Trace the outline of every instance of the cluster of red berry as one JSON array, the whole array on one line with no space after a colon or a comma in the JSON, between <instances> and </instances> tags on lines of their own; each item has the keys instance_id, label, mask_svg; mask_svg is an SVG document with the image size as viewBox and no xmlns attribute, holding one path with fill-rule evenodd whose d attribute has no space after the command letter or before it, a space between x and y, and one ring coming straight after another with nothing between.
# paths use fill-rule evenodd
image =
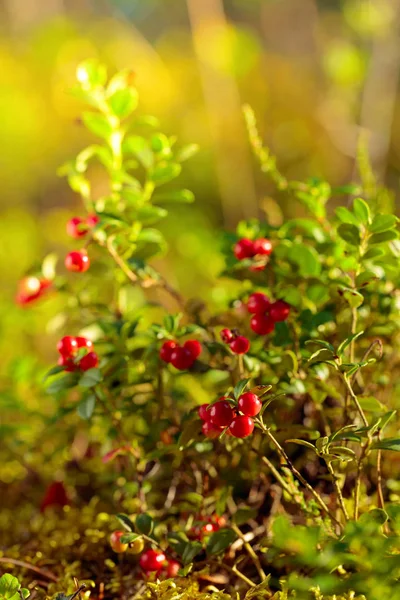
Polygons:
<instances>
[{"instance_id":1,"label":"cluster of red berry","mask_svg":"<svg viewBox=\"0 0 400 600\"><path fill-rule=\"evenodd\" d=\"M68 221L66 227L68 235L77 239L86 235L90 229L94 228L99 221L98 215L91 214L85 219L78 217L74 217ZM78 272L84 272L88 270L90 265L90 260L85 248L77 251L72 251L68 253L65 259L65 266L69 271Z\"/></svg>"},{"instance_id":2,"label":"cluster of red berry","mask_svg":"<svg viewBox=\"0 0 400 600\"><path fill-rule=\"evenodd\" d=\"M199 417L203 422L202 431L205 436L212 439L219 437L223 431L227 434L237 438L244 438L252 434L254 427L254 422L252 418L256 416L261 410L262 404L259 398L256 394L247 391L238 398L237 405L232 406L233 399L225 397L220 398L219 401L211 405L205 404L201 405L198 410Z\"/></svg>"},{"instance_id":3,"label":"cluster of red berry","mask_svg":"<svg viewBox=\"0 0 400 600\"><path fill-rule=\"evenodd\" d=\"M177 370L185 370L189 369L200 355L202 351L202 347L199 341L195 340L187 340L181 347L179 343L169 339L168 341L164 342L160 350L159 355L162 361L166 363L171 363Z\"/></svg>"},{"instance_id":4,"label":"cluster of red berry","mask_svg":"<svg viewBox=\"0 0 400 600\"><path fill-rule=\"evenodd\" d=\"M235 244L234 249L235 257L239 260L243 260L249 258L257 258L261 259L267 257L269 257L272 251L272 245L269 239L265 238L260 238L255 240L251 240L247 238L242 238ZM264 270L266 265L266 262L260 264L252 265L251 269L255 271Z\"/></svg>"},{"instance_id":5,"label":"cluster of red berry","mask_svg":"<svg viewBox=\"0 0 400 600\"><path fill-rule=\"evenodd\" d=\"M51 285L51 281L44 278L40 278L35 276L28 276L30 277L25 277L19 282L18 287L16 298L16 302L21 306L26 305L38 299L43 296L46 291Z\"/></svg>"},{"instance_id":6,"label":"cluster of red berry","mask_svg":"<svg viewBox=\"0 0 400 600\"><path fill-rule=\"evenodd\" d=\"M275 302L271 302L267 296L260 292L256 292L251 294L248 300L247 307L248 311L253 314L250 321L250 327L257 335L266 335L274 331L275 323L284 321L288 318L290 311L290 305L282 300L276 300Z\"/></svg>"},{"instance_id":7,"label":"cluster of red berry","mask_svg":"<svg viewBox=\"0 0 400 600\"><path fill-rule=\"evenodd\" d=\"M85 337L64 336L57 344L57 349L60 354L58 362L59 365L64 367L65 371L71 372L78 370L86 371L90 369L98 366L98 356L93 350L93 343ZM80 348L86 349L87 353L79 359L77 359L77 354Z\"/></svg>"},{"instance_id":8,"label":"cluster of red berry","mask_svg":"<svg viewBox=\"0 0 400 600\"><path fill-rule=\"evenodd\" d=\"M250 341L244 336L239 335L234 331L226 328L220 331L220 335L221 339L224 343L228 344L232 352L236 354L243 354L247 353L250 348Z\"/></svg>"},{"instance_id":9,"label":"cluster of red berry","mask_svg":"<svg viewBox=\"0 0 400 600\"><path fill-rule=\"evenodd\" d=\"M143 550L144 546L143 538L139 537L129 544L121 541L122 536L127 533L119 530L111 534L109 539L111 548L117 553L123 553L129 551L134 554L141 554L139 562L140 566L147 576L152 572L156 572L158 578L164 576L168 578L175 577L181 567L180 563L172 559L168 559L162 550L157 550L149 549L142 553Z\"/></svg>"},{"instance_id":10,"label":"cluster of red berry","mask_svg":"<svg viewBox=\"0 0 400 600\"><path fill-rule=\"evenodd\" d=\"M219 531L219 529L225 525L226 521L225 517L216 515L209 516L201 515L201 514L196 517L194 525L188 533L188 537L192 539L201 540L215 532Z\"/></svg>"}]
</instances>

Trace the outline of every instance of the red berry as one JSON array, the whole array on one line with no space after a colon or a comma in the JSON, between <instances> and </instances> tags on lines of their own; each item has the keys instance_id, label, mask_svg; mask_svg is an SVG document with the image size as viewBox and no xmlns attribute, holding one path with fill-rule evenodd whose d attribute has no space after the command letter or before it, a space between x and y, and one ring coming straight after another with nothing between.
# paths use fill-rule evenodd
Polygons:
<instances>
[{"instance_id":1,"label":"red berry","mask_svg":"<svg viewBox=\"0 0 400 600\"><path fill-rule=\"evenodd\" d=\"M178 346L177 342L171 340L167 340L169 341L164 342L159 352L160 359L167 363L171 363L171 356L174 349L178 347Z\"/></svg>"},{"instance_id":2,"label":"red berry","mask_svg":"<svg viewBox=\"0 0 400 600\"><path fill-rule=\"evenodd\" d=\"M266 267L267 266L263 264L261 265L257 265L259 266L254 265L250 267L250 270L254 272L263 271L264 271Z\"/></svg>"},{"instance_id":3,"label":"red berry","mask_svg":"<svg viewBox=\"0 0 400 600\"><path fill-rule=\"evenodd\" d=\"M162 566L166 559L164 552L153 550L147 550L141 555L139 563L141 568L145 571L158 571Z\"/></svg>"},{"instance_id":4,"label":"red berry","mask_svg":"<svg viewBox=\"0 0 400 600\"><path fill-rule=\"evenodd\" d=\"M198 409L198 414L201 420L205 421L209 421L210 419L210 415L208 410L207 409L209 405L210 404L202 404Z\"/></svg>"},{"instance_id":5,"label":"red berry","mask_svg":"<svg viewBox=\"0 0 400 600\"><path fill-rule=\"evenodd\" d=\"M220 528L217 526L216 530L215 527L212 523L207 523L201 527L201 532L205 535L209 535L215 531L216 531Z\"/></svg>"},{"instance_id":6,"label":"red berry","mask_svg":"<svg viewBox=\"0 0 400 600\"><path fill-rule=\"evenodd\" d=\"M271 254L272 250L272 246L271 241L265 238L261 238L256 240L255 240L253 245L254 249L256 255L265 255L269 256Z\"/></svg>"},{"instance_id":7,"label":"red berry","mask_svg":"<svg viewBox=\"0 0 400 600\"><path fill-rule=\"evenodd\" d=\"M41 512L44 512L48 506L58 506L62 507L70 504L70 502L63 482L57 481L53 481L47 488L44 496L41 502L40 509Z\"/></svg>"},{"instance_id":8,"label":"red berry","mask_svg":"<svg viewBox=\"0 0 400 600\"><path fill-rule=\"evenodd\" d=\"M57 349L60 354L64 357L70 357L78 348L78 346L76 338L71 336L65 336L57 343Z\"/></svg>"},{"instance_id":9,"label":"red berry","mask_svg":"<svg viewBox=\"0 0 400 600\"><path fill-rule=\"evenodd\" d=\"M219 427L224 427L229 426L234 416L234 412L229 402L223 399L214 404L209 408L208 412L210 416L210 421L215 425Z\"/></svg>"},{"instance_id":10,"label":"red berry","mask_svg":"<svg viewBox=\"0 0 400 600\"><path fill-rule=\"evenodd\" d=\"M280 322L284 321L288 318L290 311L290 305L282 300L277 300L271 305L270 314L271 318L276 322Z\"/></svg>"},{"instance_id":11,"label":"red berry","mask_svg":"<svg viewBox=\"0 0 400 600\"><path fill-rule=\"evenodd\" d=\"M94 227L98 224L100 220L98 216L95 214L89 214L87 218L86 219L86 223L89 228L93 228Z\"/></svg>"},{"instance_id":12,"label":"red berry","mask_svg":"<svg viewBox=\"0 0 400 600\"><path fill-rule=\"evenodd\" d=\"M26 305L40 298L46 290L48 288L51 286L52 282L48 280L39 278L34 276L30 276L24 278L19 282L16 297L16 303L22 306Z\"/></svg>"},{"instance_id":13,"label":"red berry","mask_svg":"<svg viewBox=\"0 0 400 600\"><path fill-rule=\"evenodd\" d=\"M168 562L166 569L166 574L168 578L172 578L177 576L179 571L181 567L180 563L174 560L169 559Z\"/></svg>"},{"instance_id":14,"label":"red berry","mask_svg":"<svg viewBox=\"0 0 400 600\"><path fill-rule=\"evenodd\" d=\"M115 531L110 535L109 539L110 545L113 551L117 553L121 553L125 552L128 548L128 544L126 543L122 543L121 541L121 537L127 532L119 531Z\"/></svg>"},{"instance_id":15,"label":"red berry","mask_svg":"<svg viewBox=\"0 0 400 600\"><path fill-rule=\"evenodd\" d=\"M191 353L194 359L197 359L200 355L202 351L202 347L200 342L196 340L187 340L183 345L183 347Z\"/></svg>"},{"instance_id":16,"label":"red berry","mask_svg":"<svg viewBox=\"0 0 400 600\"><path fill-rule=\"evenodd\" d=\"M221 330L220 335L222 342L226 343L227 344L231 342L234 338L234 335L230 329L224 328L225 329Z\"/></svg>"},{"instance_id":17,"label":"red berry","mask_svg":"<svg viewBox=\"0 0 400 600\"><path fill-rule=\"evenodd\" d=\"M195 359L194 358L190 351L185 348L181 347L176 347L172 352L171 357L171 361L170 361L173 366L179 370L185 370L191 367Z\"/></svg>"},{"instance_id":18,"label":"red berry","mask_svg":"<svg viewBox=\"0 0 400 600\"><path fill-rule=\"evenodd\" d=\"M77 344L77 348L85 348L90 351L91 351L93 347L93 345L92 341L86 338L81 336L77 336L75 339Z\"/></svg>"},{"instance_id":19,"label":"red berry","mask_svg":"<svg viewBox=\"0 0 400 600\"><path fill-rule=\"evenodd\" d=\"M249 296L247 306L248 312L258 314L268 312L271 305L269 298L264 294L260 292L255 292Z\"/></svg>"},{"instance_id":20,"label":"red berry","mask_svg":"<svg viewBox=\"0 0 400 600\"><path fill-rule=\"evenodd\" d=\"M237 259L240 260L247 258L253 257L255 254L253 242L247 238L243 238L237 242L234 247L234 253Z\"/></svg>"},{"instance_id":21,"label":"red berry","mask_svg":"<svg viewBox=\"0 0 400 600\"><path fill-rule=\"evenodd\" d=\"M73 251L68 254L65 259L65 264L66 268L70 271L77 272L83 272L87 271L90 265L90 260L85 250L81 250L79 251Z\"/></svg>"},{"instance_id":22,"label":"red berry","mask_svg":"<svg viewBox=\"0 0 400 600\"><path fill-rule=\"evenodd\" d=\"M257 415L261 410L262 404L259 398L256 394L250 392L246 392L239 397L238 403L238 407L241 412L246 416L253 417Z\"/></svg>"},{"instance_id":23,"label":"red berry","mask_svg":"<svg viewBox=\"0 0 400 600\"><path fill-rule=\"evenodd\" d=\"M250 417L246 416L239 415L234 418L229 428L231 433L235 437L240 438L244 438L252 434L254 427L254 422Z\"/></svg>"},{"instance_id":24,"label":"red berry","mask_svg":"<svg viewBox=\"0 0 400 600\"><path fill-rule=\"evenodd\" d=\"M266 335L270 333L274 330L275 323L273 319L272 319L270 315L256 314L252 316L250 322L250 326L253 331L259 335Z\"/></svg>"},{"instance_id":25,"label":"red berry","mask_svg":"<svg viewBox=\"0 0 400 600\"><path fill-rule=\"evenodd\" d=\"M67 223L66 228L68 235L74 238L79 238L85 236L88 230L88 226L85 222L85 220L79 217L75 217L70 219Z\"/></svg>"},{"instance_id":26,"label":"red berry","mask_svg":"<svg viewBox=\"0 0 400 600\"><path fill-rule=\"evenodd\" d=\"M210 421L205 421L202 426L202 432L206 437L210 439L214 439L218 437L222 432L223 428L219 427Z\"/></svg>"},{"instance_id":27,"label":"red berry","mask_svg":"<svg viewBox=\"0 0 400 600\"><path fill-rule=\"evenodd\" d=\"M229 345L231 350L236 354L243 354L247 353L250 348L250 343L248 339L246 337L242 336L237 336Z\"/></svg>"},{"instance_id":28,"label":"red berry","mask_svg":"<svg viewBox=\"0 0 400 600\"><path fill-rule=\"evenodd\" d=\"M70 372L76 371L78 367L77 367L71 357L60 356L58 360L58 364L59 366L63 366L65 371Z\"/></svg>"},{"instance_id":29,"label":"red berry","mask_svg":"<svg viewBox=\"0 0 400 600\"><path fill-rule=\"evenodd\" d=\"M84 356L79 362L79 368L84 371L97 367L99 362L97 354L94 352L90 352Z\"/></svg>"}]
</instances>

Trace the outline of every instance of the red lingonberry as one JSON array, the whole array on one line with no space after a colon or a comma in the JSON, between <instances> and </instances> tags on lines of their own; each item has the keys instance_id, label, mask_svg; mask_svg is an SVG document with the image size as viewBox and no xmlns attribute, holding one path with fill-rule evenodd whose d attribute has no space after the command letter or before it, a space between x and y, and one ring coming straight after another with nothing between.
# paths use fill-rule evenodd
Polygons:
<instances>
[{"instance_id":1,"label":"red lingonberry","mask_svg":"<svg viewBox=\"0 0 400 600\"><path fill-rule=\"evenodd\" d=\"M247 308L250 313L261 314L268 312L270 307L271 303L268 297L264 294L260 292L255 292L249 296L247 304Z\"/></svg>"},{"instance_id":2,"label":"red lingonberry","mask_svg":"<svg viewBox=\"0 0 400 600\"><path fill-rule=\"evenodd\" d=\"M86 338L81 336L77 336L75 339L77 344L77 348L85 348L90 351L92 350L93 346L93 342L90 340Z\"/></svg>"},{"instance_id":3,"label":"red lingonberry","mask_svg":"<svg viewBox=\"0 0 400 600\"><path fill-rule=\"evenodd\" d=\"M168 563L166 569L166 574L167 578L172 578L177 576L179 571L181 567L180 563L174 560L170 559L168 559Z\"/></svg>"},{"instance_id":4,"label":"red lingonberry","mask_svg":"<svg viewBox=\"0 0 400 600\"><path fill-rule=\"evenodd\" d=\"M171 356L174 349L178 347L178 343L172 340L167 340L169 341L164 342L159 352L160 359L167 363L171 363Z\"/></svg>"},{"instance_id":5,"label":"red lingonberry","mask_svg":"<svg viewBox=\"0 0 400 600\"><path fill-rule=\"evenodd\" d=\"M77 370L77 365L76 365L71 357L61 356L60 356L58 360L58 364L59 366L63 366L65 371L70 372Z\"/></svg>"},{"instance_id":6,"label":"red lingonberry","mask_svg":"<svg viewBox=\"0 0 400 600\"><path fill-rule=\"evenodd\" d=\"M171 359L170 361L173 366L179 370L185 370L191 367L194 361L193 355L185 348L181 347L177 347L172 351L171 355Z\"/></svg>"},{"instance_id":7,"label":"red lingonberry","mask_svg":"<svg viewBox=\"0 0 400 600\"><path fill-rule=\"evenodd\" d=\"M234 249L234 253L237 259L240 260L247 258L253 257L255 254L253 242L247 238L242 238L235 244Z\"/></svg>"},{"instance_id":8,"label":"red lingonberry","mask_svg":"<svg viewBox=\"0 0 400 600\"><path fill-rule=\"evenodd\" d=\"M261 410L262 404L259 398L256 394L250 392L246 392L239 397L238 403L238 407L241 412L246 416L253 417L257 415Z\"/></svg>"},{"instance_id":9,"label":"red lingonberry","mask_svg":"<svg viewBox=\"0 0 400 600\"><path fill-rule=\"evenodd\" d=\"M68 254L65 259L65 264L66 268L70 271L77 272L83 272L87 271L90 265L90 260L85 250L81 250L79 251L73 251Z\"/></svg>"},{"instance_id":10,"label":"red lingonberry","mask_svg":"<svg viewBox=\"0 0 400 600\"><path fill-rule=\"evenodd\" d=\"M121 538L126 532L118 530L119 531L116 531L112 532L109 538L110 545L113 551L117 553L121 553L125 552L128 548L128 544L126 543L121 542Z\"/></svg>"},{"instance_id":11,"label":"red lingonberry","mask_svg":"<svg viewBox=\"0 0 400 600\"><path fill-rule=\"evenodd\" d=\"M229 426L234 416L234 412L229 402L225 399L221 399L221 400L212 405L209 409L208 412L210 416L210 421L215 425L219 427L224 427Z\"/></svg>"},{"instance_id":12,"label":"red lingonberry","mask_svg":"<svg viewBox=\"0 0 400 600\"><path fill-rule=\"evenodd\" d=\"M234 334L233 333L230 329L224 328L220 333L220 337L222 341L223 342L227 344L231 342L234 338Z\"/></svg>"},{"instance_id":13,"label":"red lingonberry","mask_svg":"<svg viewBox=\"0 0 400 600\"><path fill-rule=\"evenodd\" d=\"M95 214L89 214L87 218L86 219L86 223L89 228L93 228L94 227L98 224L100 220L98 216Z\"/></svg>"},{"instance_id":14,"label":"red lingonberry","mask_svg":"<svg viewBox=\"0 0 400 600\"><path fill-rule=\"evenodd\" d=\"M246 337L242 336L237 336L229 345L233 353L238 354L243 354L247 353L250 347L250 343L248 339Z\"/></svg>"},{"instance_id":15,"label":"red lingonberry","mask_svg":"<svg viewBox=\"0 0 400 600\"><path fill-rule=\"evenodd\" d=\"M216 531L219 529L218 525L216 530L214 524L210 523L207 523L201 527L201 532L205 535L209 535L215 531Z\"/></svg>"},{"instance_id":16,"label":"red lingonberry","mask_svg":"<svg viewBox=\"0 0 400 600\"><path fill-rule=\"evenodd\" d=\"M205 421L202 426L202 432L206 437L210 439L214 439L218 437L222 432L223 428L219 427L210 421Z\"/></svg>"},{"instance_id":17,"label":"red lingonberry","mask_svg":"<svg viewBox=\"0 0 400 600\"><path fill-rule=\"evenodd\" d=\"M94 352L90 352L80 359L79 364L79 368L84 371L97 367L99 362L97 354Z\"/></svg>"},{"instance_id":18,"label":"red lingonberry","mask_svg":"<svg viewBox=\"0 0 400 600\"><path fill-rule=\"evenodd\" d=\"M260 239L255 240L253 245L255 254L258 255L264 255L268 256L271 254L272 250L272 245L269 239L264 238L260 238Z\"/></svg>"},{"instance_id":19,"label":"red lingonberry","mask_svg":"<svg viewBox=\"0 0 400 600\"><path fill-rule=\"evenodd\" d=\"M46 279L33 276L28 276L19 281L15 302L21 306L24 306L40 298L46 290L48 288L51 286L52 282Z\"/></svg>"},{"instance_id":20,"label":"red lingonberry","mask_svg":"<svg viewBox=\"0 0 400 600\"><path fill-rule=\"evenodd\" d=\"M253 331L259 335L266 335L270 333L274 330L275 322L270 315L256 314L252 316L250 322L250 326Z\"/></svg>"},{"instance_id":21,"label":"red lingonberry","mask_svg":"<svg viewBox=\"0 0 400 600\"><path fill-rule=\"evenodd\" d=\"M202 351L202 347L200 342L196 340L188 340L183 344L183 348L184 348L190 352L195 360L199 357Z\"/></svg>"},{"instance_id":22,"label":"red lingonberry","mask_svg":"<svg viewBox=\"0 0 400 600\"><path fill-rule=\"evenodd\" d=\"M47 488L44 496L41 502L40 507L40 511L44 512L48 506L57 506L62 507L70 504L70 502L63 482L57 481L53 481Z\"/></svg>"},{"instance_id":23,"label":"red lingonberry","mask_svg":"<svg viewBox=\"0 0 400 600\"><path fill-rule=\"evenodd\" d=\"M84 219L77 217L73 217L67 222L66 226L67 234L74 238L79 238L85 236L88 230L88 226Z\"/></svg>"},{"instance_id":24,"label":"red lingonberry","mask_svg":"<svg viewBox=\"0 0 400 600\"><path fill-rule=\"evenodd\" d=\"M253 420L249 417L244 415L240 415L235 417L231 423L229 428L231 433L234 437L240 438L244 438L252 434L254 428L254 424Z\"/></svg>"},{"instance_id":25,"label":"red lingonberry","mask_svg":"<svg viewBox=\"0 0 400 600\"><path fill-rule=\"evenodd\" d=\"M276 300L271 306L270 311L270 315L272 319L276 322L280 322L284 321L288 318L290 311L290 305L283 300Z\"/></svg>"},{"instance_id":26,"label":"red lingonberry","mask_svg":"<svg viewBox=\"0 0 400 600\"><path fill-rule=\"evenodd\" d=\"M60 354L64 357L70 357L78 348L78 344L76 338L71 336L65 336L57 343L57 349Z\"/></svg>"},{"instance_id":27,"label":"red lingonberry","mask_svg":"<svg viewBox=\"0 0 400 600\"><path fill-rule=\"evenodd\" d=\"M204 403L206 404L202 404L198 409L198 414L201 420L205 421L209 421L210 419L210 415L208 410L207 409L209 405L210 404Z\"/></svg>"},{"instance_id":28,"label":"red lingonberry","mask_svg":"<svg viewBox=\"0 0 400 600\"><path fill-rule=\"evenodd\" d=\"M145 571L158 571L162 566L166 559L165 554L161 551L151 550L147 550L141 555L139 563L141 568Z\"/></svg>"},{"instance_id":29,"label":"red lingonberry","mask_svg":"<svg viewBox=\"0 0 400 600\"><path fill-rule=\"evenodd\" d=\"M260 265L252 265L250 268L251 271L255 272L264 271L266 267L265 263Z\"/></svg>"}]
</instances>

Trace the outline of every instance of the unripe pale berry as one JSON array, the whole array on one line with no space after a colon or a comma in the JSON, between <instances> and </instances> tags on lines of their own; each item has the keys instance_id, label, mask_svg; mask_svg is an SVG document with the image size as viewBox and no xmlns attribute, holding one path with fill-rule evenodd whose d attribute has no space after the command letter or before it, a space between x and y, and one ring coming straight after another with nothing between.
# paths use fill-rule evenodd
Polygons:
<instances>
[{"instance_id":1,"label":"unripe pale berry","mask_svg":"<svg viewBox=\"0 0 400 600\"><path fill-rule=\"evenodd\" d=\"M254 424L253 420L249 417L244 415L239 415L234 418L229 427L231 434L235 437L239 438L243 438L247 437L252 434L254 428Z\"/></svg>"},{"instance_id":2,"label":"unripe pale berry","mask_svg":"<svg viewBox=\"0 0 400 600\"><path fill-rule=\"evenodd\" d=\"M200 342L196 340L188 340L183 344L183 348L189 351L195 360L199 357L202 351L202 347Z\"/></svg>"},{"instance_id":3,"label":"unripe pale berry","mask_svg":"<svg viewBox=\"0 0 400 600\"><path fill-rule=\"evenodd\" d=\"M139 563L141 568L145 571L158 571L163 565L166 559L164 552L153 550L147 550L141 555Z\"/></svg>"},{"instance_id":4,"label":"unripe pale berry","mask_svg":"<svg viewBox=\"0 0 400 600\"><path fill-rule=\"evenodd\" d=\"M253 331L259 335L266 335L270 333L274 330L275 322L270 315L256 314L252 316L250 322L250 326Z\"/></svg>"},{"instance_id":5,"label":"unripe pale berry","mask_svg":"<svg viewBox=\"0 0 400 600\"><path fill-rule=\"evenodd\" d=\"M247 308L250 313L259 314L267 313L271 305L269 298L264 294L260 292L255 292L249 296L247 304Z\"/></svg>"},{"instance_id":6,"label":"unripe pale berry","mask_svg":"<svg viewBox=\"0 0 400 600\"><path fill-rule=\"evenodd\" d=\"M195 360L190 352L186 349L182 347L178 347L174 349L171 355L171 364L179 370L186 370L191 367L194 361Z\"/></svg>"},{"instance_id":7,"label":"unripe pale berry","mask_svg":"<svg viewBox=\"0 0 400 600\"><path fill-rule=\"evenodd\" d=\"M265 238L261 238L256 240L255 240L253 244L255 254L268 256L271 254L272 250L272 246L271 241Z\"/></svg>"},{"instance_id":8,"label":"unripe pale berry","mask_svg":"<svg viewBox=\"0 0 400 600\"><path fill-rule=\"evenodd\" d=\"M68 270L74 272L84 272L88 270L90 265L90 260L85 250L78 251L73 251L68 254L65 259L65 265Z\"/></svg>"},{"instance_id":9,"label":"unripe pale berry","mask_svg":"<svg viewBox=\"0 0 400 600\"><path fill-rule=\"evenodd\" d=\"M284 321L288 318L290 311L290 305L283 300L276 300L271 306L270 311L270 315L272 319L276 322L280 322Z\"/></svg>"},{"instance_id":10,"label":"unripe pale berry","mask_svg":"<svg viewBox=\"0 0 400 600\"><path fill-rule=\"evenodd\" d=\"M224 328L220 333L220 337L222 341L223 342L227 344L231 342L234 338L234 334L233 333L230 329Z\"/></svg>"},{"instance_id":11,"label":"unripe pale berry","mask_svg":"<svg viewBox=\"0 0 400 600\"><path fill-rule=\"evenodd\" d=\"M208 412L210 416L210 421L215 425L219 427L224 427L229 426L234 416L234 412L230 404L227 400L223 399L214 404L209 408Z\"/></svg>"},{"instance_id":12,"label":"unripe pale berry","mask_svg":"<svg viewBox=\"0 0 400 600\"><path fill-rule=\"evenodd\" d=\"M237 336L229 345L233 353L238 354L243 354L247 353L250 348L250 343L248 339L246 337L242 336Z\"/></svg>"},{"instance_id":13,"label":"unripe pale berry","mask_svg":"<svg viewBox=\"0 0 400 600\"><path fill-rule=\"evenodd\" d=\"M66 229L68 235L74 238L78 238L82 237L86 235L88 230L88 226L84 219L77 217L73 217L67 222Z\"/></svg>"},{"instance_id":14,"label":"unripe pale berry","mask_svg":"<svg viewBox=\"0 0 400 600\"><path fill-rule=\"evenodd\" d=\"M160 359L167 363L171 363L171 356L174 349L178 347L178 343L172 340L167 340L169 341L164 342L159 352Z\"/></svg>"},{"instance_id":15,"label":"unripe pale berry","mask_svg":"<svg viewBox=\"0 0 400 600\"><path fill-rule=\"evenodd\" d=\"M253 257L255 254L253 242L247 238L242 238L236 243L234 247L234 251L235 257L239 260L244 260L242 259Z\"/></svg>"},{"instance_id":16,"label":"unripe pale berry","mask_svg":"<svg viewBox=\"0 0 400 600\"><path fill-rule=\"evenodd\" d=\"M128 552L132 554L139 554L143 551L144 547L144 541L142 537L138 537L133 541L129 543L128 548Z\"/></svg>"},{"instance_id":17,"label":"unripe pale berry","mask_svg":"<svg viewBox=\"0 0 400 600\"><path fill-rule=\"evenodd\" d=\"M239 397L238 403L238 407L241 412L246 416L253 417L257 415L260 411L262 407L262 404L259 398L256 394L250 392L246 392Z\"/></svg>"},{"instance_id":18,"label":"unripe pale berry","mask_svg":"<svg viewBox=\"0 0 400 600\"><path fill-rule=\"evenodd\" d=\"M99 363L97 354L94 352L90 352L84 356L79 362L79 368L84 371L97 367Z\"/></svg>"},{"instance_id":19,"label":"unripe pale berry","mask_svg":"<svg viewBox=\"0 0 400 600\"><path fill-rule=\"evenodd\" d=\"M110 536L109 540L111 548L113 549L113 551L117 553L121 553L125 552L128 548L128 544L126 543L122 543L121 541L121 537L127 532L119 531L114 531Z\"/></svg>"}]
</instances>

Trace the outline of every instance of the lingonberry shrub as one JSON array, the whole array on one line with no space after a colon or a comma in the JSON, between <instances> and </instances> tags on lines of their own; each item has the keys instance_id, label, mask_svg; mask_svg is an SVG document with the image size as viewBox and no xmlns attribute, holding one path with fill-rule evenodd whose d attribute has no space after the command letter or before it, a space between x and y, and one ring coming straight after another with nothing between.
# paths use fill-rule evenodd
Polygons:
<instances>
[{"instance_id":1,"label":"lingonberry shrub","mask_svg":"<svg viewBox=\"0 0 400 600\"><path fill-rule=\"evenodd\" d=\"M154 582L178 575L182 581L213 582L213 587L251 598L353 598L362 593L370 600L399 597L399 467L388 458L400 449L397 427L400 250L396 216L390 213L391 196L374 181L365 153L360 156L360 183L334 188L323 180L291 181L278 171L275 159L262 144L251 109L244 110L253 152L275 187L274 193L298 202L303 216L271 222L268 218L239 223L235 233L228 233L220 240L226 263L221 278L229 283L230 301L223 307L187 301L152 265L152 258L166 249L166 242L155 224L167 214L167 204L192 201L190 191L173 189L169 183L180 175L182 164L196 149L192 146L179 148L174 138L159 132L154 118L136 115L138 97L129 70L107 78L104 67L89 61L78 68L76 95L90 105L81 121L100 141L85 149L60 170L82 199L82 211L66 225L69 233L85 249L71 249L65 266L82 273L79 278L65 273L48 282L54 293L70 294L71 320L63 323L59 365L50 369L48 391L56 397L63 411L76 407L79 417L93 423L109 484L118 477L114 502L116 518L124 528L111 534L110 547L124 555L133 546L139 554L126 568L139 595L144 576L155 593L170 589ZM92 188L87 168L97 160L109 178L108 193L98 196ZM40 297L40 276L30 292L24 279L18 297L21 305ZM75 280L90 276L90 283L83 292ZM131 288L142 291L128 302ZM94 268L86 272L90 257Z\"/></svg>"}]
</instances>

